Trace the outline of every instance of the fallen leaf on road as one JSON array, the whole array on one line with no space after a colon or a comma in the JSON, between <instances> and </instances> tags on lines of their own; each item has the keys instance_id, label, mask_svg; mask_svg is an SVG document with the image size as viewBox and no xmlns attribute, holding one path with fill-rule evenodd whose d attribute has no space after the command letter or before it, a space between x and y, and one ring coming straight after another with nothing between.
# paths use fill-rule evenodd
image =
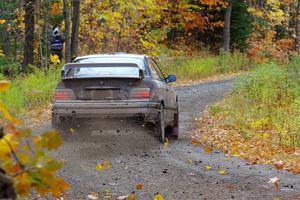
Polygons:
<instances>
[{"instance_id":1,"label":"fallen leaf on road","mask_svg":"<svg viewBox=\"0 0 300 200\"><path fill-rule=\"evenodd\" d=\"M206 168L206 170L211 170L212 168L212 166L207 165Z\"/></svg>"},{"instance_id":2,"label":"fallen leaf on road","mask_svg":"<svg viewBox=\"0 0 300 200\"><path fill-rule=\"evenodd\" d=\"M195 176L195 174L193 173L189 173L186 175L191 176Z\"/></svg>"},{"instance_id":3,"label":"fallen leaf on road","mask_svg":"<svg viewBox=\"0 0 300 200\"><path fill-rule=\"evenodd\" d=\"M164 147L164 149L167 149L169 143L168 138L165 138Z\"/></svg>"},{"instance_id":4,"label":"fallen leaf on road","mask_svg":"<svg viewBox=\"0 0 300 200\"><path fill-rule=\"evenodd\" d=\"M226 171L224 170L220 170L219 173L221 175L226 175Z\"/></svg>"},{"instance_id":5,"label":"fallen leaf on road","mask_svg":"<svg viewBox=\"0 0 300 200\"><path fill-rule=\"evenodd\" d=\"M163 196L159 193L157 193L154 198L154 200L165 200Z\"/></svg>"},{"instance_id":6,"label":"fallen leaf on road","mask_svg":"<svg viewBox=\"0 0 300 200\"><path fill-rule=\"evenodd\" d=\"M102 165L101 164L97 164L96 166L96 170L99 171L103 170L102 169Z\"/></svg>"},{"instance_id":7,"label":"fallen leaf on road","mask_svg":"<svg viewBox=\"0 0 300 200\"><path fill-rule=\"evenodd\" d=\"M136 199L136 195L133 193L131 194L129 194L127 198L129 200L135 200Z\"/></svg>"},{"instance_id":8,"label":"fallen leaf on road","mask_svg":"<svg viewBox=\"0 0 300 200\"><path fill-rule=\"evenodd\" d=\"M193 162L190 158L188 161L189 164L193 164Z\"/></svg>"},{"instance_id":9,"label":"fallen leaf on road","mask_svg":"<svg viewBox=\"0 0 300 200\"><path fill-rule=\"evenodd\" d=\"M283 161L281 159L280 161L276 161L274 164L275 168L278 170L279 170L283 169L284 165Z\"/></svg>"},{"instance_id":10,"label":"fallen leaf on road","mask_svg":"<svg viewBox=\"0 0 300 200\"><path fill-rule=\"evenodd\" d=\"M89 200L90 199L93 200L97 200L98 198L98 194L94 192L93 192L87 196Z\"/></svg>"},{"instance_id":11,"label":"fallen leaf on road","mask_svg":"<svg viewBox=\"0 0 300 200\"><path fill-rule=\"evenodd\" d=\"M208 146L204 147L204 149L205 153L210 154L212 153L212 148Z\"/></svg>"},{"instance_id":12,"label":"fallen leaf on road","mask_svg":"<svg viewBox=\"0 0 300 200\"><path fill-rule=\"evenodd\" d=\"M126 200L128 196L129 195L123 195L125 196L121 196L117 197L117 200Z\"/></svg>"},{"instance_id":13,"label":"fallen leaf on road","mask_svg":"<svg viewBox=\"0 0 300 200\"><path fill-rule=\"evenodd\" d=\"M138 190L142 190L144 187L144 185L140 183L136 185L136 189Z\"/></svg>"},{"instance_id":14,"label":"fallen leaf on road","mask_svg":"<svg viewBox=\"0 0 300 200\"><path fill-rule=\"evenodd\" d=\"M269 183L271 183L278 191L279 187L279 183L280 179L277 177L273 177L275 178L270 178L268 182Z\"/></svg>"},{"instance_id":15,"label":"fallen leaf on road","mask_svg":"<svg viewBox=\"0 0 300 200\"><path fill-rule=\"evenodd\" d=\"M74 133L76 131L72 128L69 129L71 133Z\"/></svg>"},{"instance_id":16,"label":"fallen leaf on road","mask_svg":"<svg viewBox=\"0 0 300 200\"><path fill-rule=\"evenodd\" d=\"M103 168L106 170L110 169L111 165L106 159L103 163Z\"/></svg>"},{"instance_id":17,"label":"fallen leaf on road","mask_svg":"<svg viewBox=\"0 0 300 200\"><path fill-rule=\"evenodd\" d=\"M198 140L194 138L193 137L191 143L196 146L196 145L200 145L200 144L199 140Z\"/></svg>"}]
</instances>

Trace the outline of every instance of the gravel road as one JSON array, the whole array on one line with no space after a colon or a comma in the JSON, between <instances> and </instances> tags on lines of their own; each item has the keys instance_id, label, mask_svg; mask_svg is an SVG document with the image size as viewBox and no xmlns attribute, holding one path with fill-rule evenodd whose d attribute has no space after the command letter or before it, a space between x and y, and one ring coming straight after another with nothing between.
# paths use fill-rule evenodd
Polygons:
<instances>
[{"instance_id":1,"label":"gravel road","mask_svg":"<svg viewBox=\"0 0 300 200\"><path fill-rule=\"evenodd\" d=\"M283 171L279 172L269 166L250 165L243 161L235 158L229 162L221 152L214 152L211 156L205 153L202 148L191 145L190 133L197 130L195 123L205 108L223 97L232 87L232 80L203 83L197 85L176 87L180 100L180 119L181 135L179 140L170 140L167 149L149 131L142 127L133 127L130 123L126 123L127 128L135 130L111 131L101 132L101 124L94 120L87 121L79 127L70 125L76 132L72 134L69 130L64 133L66 140L63 146L54 156L65 160L65 166L60 173L72 186L70 193L70 199L87 199L87 195L93 192L99 193L99 199L104 199L105 194L109 191L113 194L113 199L119 196L125 195L135 190L135 185L142 182L144 189L136 192L139 200L151 200L158 191L168 200L203 200L207 199L214 200L239 199L239 200L250 199L275 200L276 190L268 183L269 179L277 176L280 180L280 191L281 199L293 200L300 196L300 176L291 174ZM104 161L108 160L112 166L109 170L95 171L95 165ZM46 130L51 129L50 121L41 129ZM227 175L219 175L218 170L225 170ZM214 167L208 171L204 168L208 165Z\"/></svg>"}]
</instances>

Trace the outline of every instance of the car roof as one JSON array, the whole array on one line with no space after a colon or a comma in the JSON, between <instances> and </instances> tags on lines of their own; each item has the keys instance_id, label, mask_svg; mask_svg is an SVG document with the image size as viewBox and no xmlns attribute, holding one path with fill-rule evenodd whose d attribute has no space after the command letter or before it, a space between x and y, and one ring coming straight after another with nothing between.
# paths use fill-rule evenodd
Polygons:
<instances>
[{"instance_id":1,"label":"car roof","mask_svg":"<svg viewBox=\"0 0 300 200\"><path fill-rule=\"evenodd\" d=\"M147 56L146 55L138 54L134 54L118 53L110 53L108 54L94 54L90 55L82 56L75 58L75 60L85 59L92 58L138 58L143 59Z\"/></svg>"},{"instance_id":2,"label":"car roof","mask_svg":"<svg viewBox=\"0 0 300 200\"><path fill-rule=\"evenodd\" d=\"M145 59L146 55L135 54L117 53L112 53L108 54L96 54L83 56L77 57L74 61L75 63L81 60L86 60L88 64L89 63L133 63L138 65L141 69L145 69L144 62L144 57ZM93 60L89 62L88 60ZM84 63L86 62L81 62Z\"/></svg>"}]
</instances>

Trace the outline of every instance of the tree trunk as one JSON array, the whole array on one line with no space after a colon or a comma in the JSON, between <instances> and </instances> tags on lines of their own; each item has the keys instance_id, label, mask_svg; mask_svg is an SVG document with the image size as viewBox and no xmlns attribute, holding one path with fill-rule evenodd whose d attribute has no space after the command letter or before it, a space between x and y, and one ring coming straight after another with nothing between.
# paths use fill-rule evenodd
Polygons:
<instances>
[{"instance_id":1,"label":"tree trunk","mask_svg":"<svg viewBox=\"0 0 300 200\"><path fill-rule=\"evenodd\" d=\"M44 69L44 55L43 51L42 34L41 24L40 6L41 0L37 0L37 23L39 24L38 27L37 33L38 33L39 49L39 57L40 61L39 66L43 67Z\"/></svg>"},{"instance_id":2,"label":"tree trunk","mask_svg":"<svg viewBox=\"0 0 300 200\"><path fill-rule=\"evenodd\" d=\"M78 54L78 37L79 33L80 17L80 0L73 0L73 9L72 26L71 44L71 58L74 59Z\"/></svg>"},{"instance_id":3,"label":"tree trunk","mask_svg":"<svg viewBox=\"0 0 300 200\"><path fill-rule=\"evenodd\" d=\"M44 60L45 58L44 67L44 72L46 76L48 73L49 66L48 64L49 58L48 53L49 55L49 46L48 33L48 29L49 13L49 8L50 6L48 1L46 1L44 5L45 5L44 22L44 34L45 50L45 55Z\"/></svg>"},{"instance_id":4,"label":"tree trunk","mask_svg":"<svg viewBox=\"0 0 300 200\"><path fill-rule=\"evenodd\" d=\"M71 61L70 40L70 18L69 7L68 0L63 0L64 13L65 27L65 31L64 35L65 39L65 62L68 63Z\"/></svg>"},{"instance_id":5,"label":"tree trunk","mask_svg":"<svg viewBox=\"0 0 300 200\"><path fill-rule=\"evenodd\" d=\"M2 49L5 56L9 56L10 47L9 44L9 35L7 30L7 26L5 23L4 26L0 29L1 33L2 45L3 43Z\"/></svg>"},{"instance_id":6,"label":"tree trunk","mask_svg":"<svg viewBox=\"0 0 300 200\"><path fill-rule=\"evenodd\" d=\"M23 71L27 71L27 68L28 64L33 64L34 62L34 28L35 24L34 19L34 8L35 0L25 0L24 6L25 14L25 19L24 17L25 23L25 36L24 51L24 55L22 69Z\"/></svg>"},{"instance_id":7,"label":"tree trunk","mask_svg":"<svg viewBox=\"0 0 300 200\"><path fill-rule=\"evenodd\" d=\"M297 11L296 20L297 18L296 23L296 35L295 44L295 48L298 52L300 49L300 0L298 0Z\"/></svg>"},{"instance_id":8,"label":"tree trunk","mask_svg":"<svg viewBox=\"0 0 300 200\"><path fill-rule=\"evenodd\" d=\"M224 25L223 34L223 48L225 52L228 52L230 49L230 32L231 22L232 6L232 0L229 0L228 2L228 6L225 13Z\"/></svg>"}]
</instances>

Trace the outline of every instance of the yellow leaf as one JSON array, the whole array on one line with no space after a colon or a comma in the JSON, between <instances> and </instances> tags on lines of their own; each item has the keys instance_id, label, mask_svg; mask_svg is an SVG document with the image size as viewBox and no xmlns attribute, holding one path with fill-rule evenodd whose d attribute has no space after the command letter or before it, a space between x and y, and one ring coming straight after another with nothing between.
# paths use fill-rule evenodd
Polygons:
<instances>
[{"instance_id":1,"label":"yellow leaf","mask_svg":"<svg viewBox=\"0 0 300 200\"><path fill-rule=\"evenodd\" d=\"M275 199L276 200L280 200L280 197L277 196Z\"/></svg>"},{"instance_id":2,"label":"yellow leaf","mask_svg":"<svg viewBox=\"0 0 300 200\"><path fill-rule=\"evenodd\" d=\"M103 168L106 170L110 169L111 165L106 159L103 163Z\"/></svg>"},{"instance_id":3,"label":"yellow leaf","mask_svg":"<svg viewBox=\"0 0 300 200\"><path fill-rule=\"evenodd\" d=\"M200 143L197 139L193 138L191 142L194 146L195 144L195 146L200 144Z\"/></svg>"},{"instance_id":4,"label":"yellow leaf","mask_svg":"<svg viewBox=\"0 0 300 200\"><path fill-rule=\"evenodd\" d=\"M226 171L224 170L220 170L219 173L221 175L225 175L226 173Z\"/></svg>"},{"instance_id":5,"label":"yellow leaf","mask_svg":"<svg viewBox=\"0 0 300 200\"><path fill-rule=\"evenodd\" d=\"M5 119L14 124L15 125L17 125L21 123L21 122L12 116L9 112L5 106L1 101L0 104L0 112L4 118Z\"/></svg>"},{"instance_id":6,"label":"yellow leaf","mask_svg":"<svg viewBox=\"0 0 300 200\"><path fill-rule=\"evenodd\" d=\"M0 19L0 25L5 23L7 21L4 19Z\"/></svg>"},{"instance_id":7,"label":"yellow leaf","mask_svg":"<svg viewBox=\"0 0 300 200\"><path fill-rule=\"evenodd\" d=\"M50 55L50 61L54 64L59 64L60 62L59 56L57 55Z\"/></svg>"},{"instance_id":8,"label":"yellow leaf","mask_svg":"<svg viewBox=\"0 0 300 200\"><path fill-rule=\"evenodd\" d=\"M189 164L193 164L193 162L190 158L188 161Z\"/></svg>"},{"instance_id":9,"label":"yellow leaf","mask_svg":"<svg viewBox=\"0 0 300 200\"><path fill-rule=\"evenodd\" d=\"M26 173L23 173L21 174L14 179L15 183L14 181L16 192L21 195L28 195L28 192L29 194L31 188L31 184L30 180L31 180L30 176Z\"/></svg>"},{"instance_id":10,"label":"yellow leaf","mask_svg":"<svg viewBox=\"0 0 300 200\"><path fill-rule=\"evenodd\" d=\"M138 190L142 190L144 187L144 185L140 183L136 185L136 189Z\"/></svg>"},{"instance_id":11,"label":"yellow leaf","mask_svg":"<svg viewBox=\"0 0 300 200\"><path fill-rule=\"evenodd\" d=\"M10 82L6 80L1 80L0 83L0 92L4 92L8 90L10 86Z\"/></svg>"},{"instance_id":12,"label":"yellow leaf","mask_svg":"<svg viewBox=\"0 0 300 200\"><path fill-rule=\"evenodd\" d=\"M212 168L212 166L207 165L206 168L206 170L211 170Z\"/></svg>"},{"instance_id":13,"label":"yellow leaf","mask_svg":"<svg viewBox=\"0 0 300 200\"><path fill-rule=\"evenodd\" d=\"M270 137L270 134L265 132L264 134L263 132L263 138L266 139Z\"/></svg>"},{"instance_id":14,"label":"yellow leaf","mask_svg":"<svg viewBox=\"0 0 300 200\"><path fill-rule=\"evenodd\" d=\"M42 137L42 138L41 142L43 147L49 149L47 150L52 150L56 149L62 145L63 143L62 137L56 132L52 131L48 131L50 132L46 132L41 135Z\"/></svg>"},{"instance_id":15,"label":"yellow leaf","mask_svg":"<svg viewBox=\"0 0 300 200\"><path fill-rule=\"evenodd\" d=\"M167 148L169 143L168 138L165 138L164 145L164 149L166 149Z\"/></svg>"},{"instance_id":16,"label":"yellow leaf","mask_svg":"<svg viewBox=\"0 0 300 200\"><path fill-rule=\"evenodd\" d=\"M5 141L4 139L0 139L0 152L1 158L3 155L3 157L7 154L11 153L11 150L6 141L8 141L12 147L13 149L17 148L17 147L19 143L17 141L13 141L13 134L6 134L5 136L4 134Z\"/></svg>"},{"instance_id":17,"label":"yellow leaf","mask_svg":"<svg viewBox=\"0 0 300 200\"><path fill-rule=\"evenodd\" d=\"M163 196L159 193L157 193L154 198L154 200L165 200Z\"/></svg>"},{"instance_id":18,"label":"yellow leaf","mask_svg":"<svg viewBox=\"0 0 300 200\"><path fill-rule=\"evenodd\" d=\"M103 170L102 169L102 165L101 164L97 164L96 166L96 170L99 171Z\"/></svg>"},{"instance_id":19,"label":"yellow leaf","mask_svg":"<svg viewBox=\"0 0 300 200\"><path fill-rule=\"evenodd\" d=\"M232 161L231 157L227 157L226 160L230 161L231 159Z\"/></svg>"},{"instance_id":20,"label":"yellow leaf","mask_svg":"<svg viewBox=\"0 0 300 200\"><path fill-rule=\"evenodd\" d=\"M127 197L128 200L135 200L136 199L136 195L134 194L129 194Z\"/></svg>"},{"instance_id":21,"label":"yellow leaf","mask_svg":"<svg viewBox=\"0 0 300 200\"><path fill-rule=\"evenodd\" d=\"M69 129L71 133L74 133L76 131L72 128Z\"/></svg>"},{"instance_id":22,"label":"yellow leaf","mask_svg":"<svg viewBox=\"0 0 300 200\"><path fill-rule=\"evenodd\" d=\"M92 193L88 195L88 199L95 200L99 199L98 198L98 194L94 192L92 192Z\"/></svg>"},{"instance_id":23,"label":"yellow leaf","mask_svg":"<svg viewBox=\"0 0 300 200\"><path fill-rule=\"evenodd\" d=\"M208 146L207 145L204 149L205 153L209 154L212 153L212 148Z\"/></svg>"}]
</instances>

